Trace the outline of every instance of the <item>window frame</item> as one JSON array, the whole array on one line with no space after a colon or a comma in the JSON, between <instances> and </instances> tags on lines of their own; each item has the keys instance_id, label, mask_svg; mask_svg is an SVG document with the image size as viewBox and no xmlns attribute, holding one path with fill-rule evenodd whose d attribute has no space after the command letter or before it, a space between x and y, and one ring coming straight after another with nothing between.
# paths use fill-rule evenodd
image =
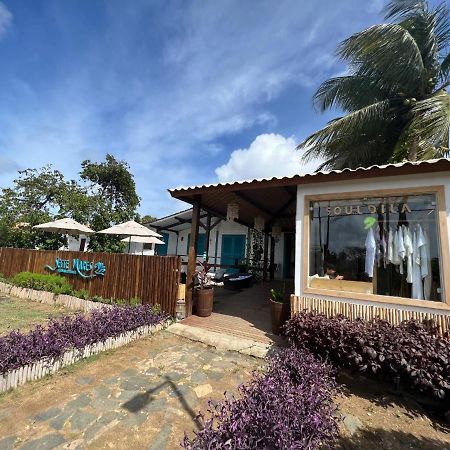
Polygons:
<instances>
[{"instance_id":1,"label":"window frame","mask_svg":"<svg viewBox=\"0 0 450 450\"><path fill-rule=\"evenodd\" d=\"M328 194L304 195L303 238L303 270L302 277L304 294L312 294L343 299L351 299L369 301L377 303L382 303L450 310L450 297L445 296L450 290L450 261L446 206L445 189L443 185L431 186L363 191L340 192ZM440 255L441 261L440 272L442 283L442 296L444 300L440 302L436 301L413 299L375 294L360 293L312 288L308 284L308 279L310 260L310 202L340 200L349 200L367 197L381 197L411 195L419 195L421 194L436 194L437 210L438 214L437 223L439 234Z\"/></svg>"}]
</instances>

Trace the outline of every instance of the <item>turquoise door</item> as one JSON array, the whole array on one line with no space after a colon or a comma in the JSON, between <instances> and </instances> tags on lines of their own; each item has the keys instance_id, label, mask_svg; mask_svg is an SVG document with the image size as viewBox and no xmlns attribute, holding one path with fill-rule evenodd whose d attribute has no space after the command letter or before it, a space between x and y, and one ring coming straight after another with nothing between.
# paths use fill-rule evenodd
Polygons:
<instances>
[{"instance_id":1,"label":"turquoise door","mask_svg":"<svg viewBox=\"0 0 450 450\"><path fill-rule=\"evenodd\" d=\"M156 250L157 248L157 254L161 256L167 256L169 238L169 234L167 233L161 233L162 235L161 241L162 239L164 242L164 244L157 244Z\"/></svg>"},{"instance_id":2,"label":"turquoise door","mask_svg":"<svg viewBox=\"0 0 450 450\"><path fill-rule=\"evenodd\" d=\"M197 246L197 250L196 255L202 257L204 254L206 249L205 244L205 237L206 237L205 233L199 233L198 236ZM190 240L190 233L188 234L187 243L187 249L186 254L187 256L189 252Z\"/></svg>"},{"instance_id":3,"label":"turquoise door","mask_svg":"<svg viewBox=\"0 0 450 450\"><path fill-rule=\"evenodd\" d=\"M227 265L231 265L235 266L242 263L245 258L246 240L246 235L222 235L221 260L221 264ZM227 268L226 271L228 273L237 273L239 268L235 268Z\"/></svg>"}]
</instances>

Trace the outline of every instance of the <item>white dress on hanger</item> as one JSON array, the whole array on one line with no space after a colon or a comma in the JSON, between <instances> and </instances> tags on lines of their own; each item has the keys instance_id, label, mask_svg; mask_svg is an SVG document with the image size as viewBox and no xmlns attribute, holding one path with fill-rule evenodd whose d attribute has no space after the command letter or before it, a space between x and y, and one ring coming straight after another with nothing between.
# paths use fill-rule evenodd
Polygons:
<instances>
[{"instance_id":1,"label":"white dress on hanger","mask_svg":"<svg viewBox=\"0 0 450 450\"><path fill-rule=\"evenodd\" d=\"M365 245L366 250L365 265L365 271L369 277L373 277L373 272L375 260L376 250L377 247L373 228L370 228L367 234Z\"/></svg>"}]
</instances>

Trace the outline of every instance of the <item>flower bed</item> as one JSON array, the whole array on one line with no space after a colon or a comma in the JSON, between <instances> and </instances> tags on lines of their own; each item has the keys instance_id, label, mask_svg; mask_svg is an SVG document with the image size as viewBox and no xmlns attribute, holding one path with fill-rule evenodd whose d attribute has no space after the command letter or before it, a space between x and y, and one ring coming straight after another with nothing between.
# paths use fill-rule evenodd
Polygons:
<instances>
[{"instance_id":1,"label":"flower bed","mask_svg":"<svg viewBox=\"0 0 450 450\"><path fill-rule=\"evenodd\" d=\"M369 376L383 379L412 392L417 392L443 399L448 403L450 399L450 339L440 337L436 325L431 321L420 323L416 321L406 321L399 325L394 326L383 320L364 321L360 319L352 320L340 315L329 318L321 314L302 312L290 319L286 326L286 334L292 344L305 349L333 363L338 367L346 368Z\"/></svg>"},{"instance_id":2,"label":"flower bed","mask_svg":"<svg viewBox=\"0 0 450 450\"><path fill-rule=\"evenodd\" d=\"M251 449L258 448L265 449L286 448L305 449L330 448L338 432L336 412L332 397L336 394L336 385L331 375L329 366L320 362L307 351L292 348L283 350L269 358L267 370L261 374L255 374L249 383L239 387L240 399L228 398L218 403L209 402L209 417L201 416L205 426L191 439L186 435L181 447L189 450L210 448L219 449Z\"/></svg>"},{"instance_id":3,"label":"flower bed","mask_svg":"<svg viewBox=\"0 0 450 450\"><path fill-rule=\"evenodd\" d=\"M150 334L167 322L169 316L151 307L142 305L133 307L117 306L93 310L88 317L81 314L50 320L47 329L40 326L25 334L15 331L0 338L0 391L6 390L31 379L35 379L53 372L62 366L70 364L78 360L109 348L114 348L146 334Z\"/></svg>"}]
</instances>

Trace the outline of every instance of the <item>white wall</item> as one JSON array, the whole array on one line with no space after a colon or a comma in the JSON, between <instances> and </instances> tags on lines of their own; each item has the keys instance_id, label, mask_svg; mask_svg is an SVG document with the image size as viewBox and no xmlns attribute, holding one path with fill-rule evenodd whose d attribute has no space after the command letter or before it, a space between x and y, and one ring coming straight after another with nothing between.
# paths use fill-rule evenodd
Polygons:
<instances>
[{"instance_id":1,"label":"white wall","mask_svg":"<svg viewBox=\"0 0 450 450\"><path fill-rule=\"evenodd\" d=\"M222 220L218 225L211 230L210 237L209 253L210 263L214 263L216 252L216 238L217 240L217 264L221 264L222 240L222 236L231 234L248 236L248 227L235 222L229 222ZM178 251L176 251L177 234L170 232L168 248L168 255L182 255L182 262L187 262L187 258L188 248L187 250L188 236L190 233L190 228L179 232L178 238ZM283 258L284 236L283 233L275 246L275 263L279 265L275 275L276 278L281 278L283 275L283 268L282 270ZM205 230L200 227L199 234L204 234ZM246 248L246 252L245 256L247 256L247 246Z\"/></svg>"},{"instance_id":2,"label":"white wall","mask_svg":"<svg viewBox=\"0 0 450 450\"><path fill-rule=\"evenodd\" d=\"M450 174L447 172L437 173L399 176L393 177L382 177L374 179L342 181L338 182L302 185L297 186L296 238L296 247L295 266L295 295L300 296L304 295L303 277L302 274L307 268L303 266L303 221L305 196L309 195L330 194L336 194L348 192L369 191L374 191L384 189L396 189L437 186L444 185L445 191L447 218L448 223L450 220L450 208L447 207L450 196ZM333 297L319 296L323 298L333 299ZM373 301L373 304L380 304ZM448 230L450 235L450 226Z\"/></svg>"}]
</instances>

